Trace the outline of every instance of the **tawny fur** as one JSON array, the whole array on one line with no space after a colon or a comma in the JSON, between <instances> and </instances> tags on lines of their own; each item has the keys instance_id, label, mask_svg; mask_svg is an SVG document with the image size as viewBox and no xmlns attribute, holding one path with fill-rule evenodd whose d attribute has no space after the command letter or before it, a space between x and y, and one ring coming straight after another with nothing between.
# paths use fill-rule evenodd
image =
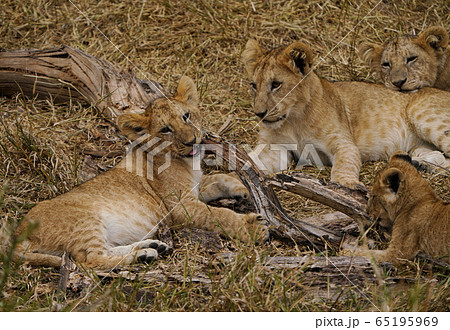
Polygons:
<instances>
[{"instance_id":1,"label":"tawny fur","mask_svg":"<svg viewBox=\"0 0 450 330\"><path fill-rule=\"evenodd\" d=\"M372 218L384 221L384 226L392 227L392 237L389 246L386 250L358 250L356 254L365 255L371 255L381 262L397 263L404 259L412 259L420 251L437 258L449 256L450 248L450 204L441 199L407 159L407 155L400 153L392 155L389 165L377 175L375 179L369 204L368 211Z\"/></svg>"},{"instance_id":2,"label":"tawny fur","mask_svg":"<svg viewBox=\"0 0 450 330\"><path fill-rule=\"evenodd\" d=\"M367 41L362 41L359 46L359 52L362 59L370 68L373 73L389 88L394 90L409 91L413 91L425 87L432 87L448 91L450 91L450 48L448 44L449 39L447 31L443 28L434 26L429 28L419 35L415 36L409 35L393 38L387 41L382 45L375 44Z\"/></svg>"},{"instance_id":3,"label":"tawny fur","mask_svg":"<svg viewBox=\"0 0 450 330\"><path fill-rule=\"evenodd\" d=\"M123 114L118 119L118 124L122 131L133 140L145 138L139 148L135 148L114 168L54 199L41 202L28 213L17 234L23 233L29 223L39 223L38 227L16 251L16 257L27 263L35 265L60 266L62 252L68 251L75 260L94 268L111 268L132 263L136 260L147 261L155 258L167 248L164 243L149 239L156 231L160 222L176 228L191 226L232 236L245 241L258 238L264 239L267 234L261 217L256 214L238 214L228 209L211 207L198 200L200 187L205 186L200 196L206 201L223 197L245 197L247 193L244 186L236 178L222 174L208 177L203 184L201 170L194 170L193 161L199 154L196 146L202 139L198 118L198 97L194 82L185 76L180 81L175 97L158 99L142 114ZM164 142L171 144L152 158L146 158L149 153ZM167 160L166 155L170 152L170 167L162 171ZM152 146L148 141L156 137L161 140ZM138 156L141 150L147 150L142 158Z\"/></svg>"},{"instance_id":4,"label":"tawny fur","mask_svg":"<svg viewBox=\"0 0 450 330\"><path fill-rule=\"evenodd\" d=\"M312 145L322 159L332 163L331 180L353 188L359 183L359 172L362 161L387 160L397 149L411 153L419 161L429 161L444 166L449 166L449 160L443 155L450 156L450 93L435 89L425 88L414 94L402 93L390 90L381 85L358 82L330 82L317 76L312 70L312 52L308 46L299 42L270 51L262 50L256 40L249 40L243 53L243 59L254 90L254 113L261 117L260 125L259 144L266 145L258 157L269 172L276 172L287 168L280 161L280 149L286 148L289 162L298 160L307 146Z\"/></svg>"}]
</instances>

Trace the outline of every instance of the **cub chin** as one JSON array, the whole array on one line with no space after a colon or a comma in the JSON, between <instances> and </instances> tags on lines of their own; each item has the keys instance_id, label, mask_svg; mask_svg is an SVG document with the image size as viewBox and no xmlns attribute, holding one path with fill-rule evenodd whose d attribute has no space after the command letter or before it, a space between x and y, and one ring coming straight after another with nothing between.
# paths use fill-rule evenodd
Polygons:
<instances>
[{"instance_id":1,"label":"cub chin","mask_svg":"<svg viewBox=\"0 0 450 330\"><path fill-rule=\"evenodd\" d=\"M145 262L153 260L168 249L166 244L151 238L157 230L160 223L165 222L170 228L194 227L216 232L246 241L267 238L267 231L261 217L255 213L239 214L228 209L211 207L202 202L223 197L245 197L248 193L243 185L235 178L222 174L208 177L203 182L201 170L194 170L193 158L201 155L198 146L202 139L198 110L198 97L195 84L190 78L182 77L174 96L155 100L143 114L124 114L118 117L119 128L133 141L125 158L114 168L51 200L40 202L27 214L16 235L26 235L29 227L38 227L15 249L15 257L31 265L57 266L61 265L61 255L66 251L78 262L97 269L108 269L138 261Z\"/></svg>"}]
</instances>

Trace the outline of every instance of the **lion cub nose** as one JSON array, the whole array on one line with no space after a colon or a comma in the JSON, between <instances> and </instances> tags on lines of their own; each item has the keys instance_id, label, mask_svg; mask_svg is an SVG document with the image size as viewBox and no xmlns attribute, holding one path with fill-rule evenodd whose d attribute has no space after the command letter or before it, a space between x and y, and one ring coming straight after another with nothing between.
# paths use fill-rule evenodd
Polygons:
<instances>
[{"instance_id":1,"label":"lion cub nose","mask_svg":"<svg viewBox=\"0 0 450 330\"><path fill-rule=\"evenodd\" d=\"M190 142L184 143L183 144L187 146L191 146L195 144L196 140L195 135L194 137Z\"/></svg>"},{"instance_id":2,"label":"lion cub nose","mask_svg":"<svg viewBox=\"0 0 450 330\"><path fill-rule=\"evenodd\" d=\"M393 85L399 88L401 88L406 81L408 79L404 78L406 79L400 80L393 82Z\"/></svg>"},{"instance_id":3,"label":"lion cub nose","mask_svg":"<svg viewBox=\"0 0 450 330\"><path fill-rule=\"evenodd\" d=\"M259 113L255 113L258 117L262 119L263 118L264 118L267 113L267 110L263 111L265 112Z\"/></svg>"}]
</instances>

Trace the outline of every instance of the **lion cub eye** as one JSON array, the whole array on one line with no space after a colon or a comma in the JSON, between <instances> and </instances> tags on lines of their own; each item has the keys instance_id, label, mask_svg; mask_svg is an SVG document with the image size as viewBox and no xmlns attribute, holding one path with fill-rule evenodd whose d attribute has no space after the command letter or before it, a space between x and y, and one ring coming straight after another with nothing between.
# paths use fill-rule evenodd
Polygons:
<instances>
[{"instance_id":1,"label":"lion cub eye","mask_svg":"<svg viewBox=\"0 0 450 330\"><path fill-rule=\"evenodd\" d=\"M407 58L407 63L411 63L415 61L418 57L419 56L411 56Z\"/></svg>"},{"instance_id":2,"label":"lion cub eye","mask_svg":"<svg viewBox=\"0 0 450 330\"><path fill-rule=\"evenodd\" d=\"M282 82L277 81L273 81L271 87L272 90L279 88L282 84Z\"/></svg>"},{"instance_id":3,"label":"lion cub eye","mask_svg":"<svg viewBox=\"0 0 450 330\"><path fill-rule=\"evenodd\" d=\"M188 112L184 114L182 118L184 122L187 122L190 118L190 113Z\"/></svg>"},{"instance_id":4,"label":"lion cub eye","mask_svg":"<svg viewBox=\"0 0 450 330\"><path fill-rule=\"evenodd\" d=\"M166 126L162 128L158 131L163 134L167 134L172 132L172 129L170 127Z\"/></svg>"},{"instance_id":5,"label":"lion cub eye","mask_svg":"<svg viewBox=\"0 0 450 330\"><path fill-rule=\"evenodd\" d=\"M390 67L390 63L388 62L383 62L382 65L384 68L389 68Z\"/></svg>"},{"instance_id":6,"label":"lion cub eye","mask_svg":"<svg viewBox=\"0 0 450 330\"><path fill-rule=\"evenodd\" d=\"M251 88L256 91L257 87L256 83L252 83L254 82L250 83Z\"/></svg>"}]
</instances>

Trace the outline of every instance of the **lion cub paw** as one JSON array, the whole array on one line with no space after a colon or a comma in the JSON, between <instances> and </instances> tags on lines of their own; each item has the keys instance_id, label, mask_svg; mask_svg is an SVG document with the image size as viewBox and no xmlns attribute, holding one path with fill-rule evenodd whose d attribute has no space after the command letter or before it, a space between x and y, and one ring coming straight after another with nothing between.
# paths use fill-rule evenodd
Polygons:
<instances>
[{"instance_id":1,"label":"lion cub paw","mask_svg":"<svg viewBox=\"0 0 450 330\"><path fill-rule=\"evenodd\" d=\"M145 249L149 248L154 249L158 252L159 255L164 255L169 249L168 245L161 241L157 240L149 239L145 239L147 240L140 241L137 246L138 249Z\"/></svg>"},{"instance_id":2,"label":"lion cub paw","mask_svg":"<svg viewBox=\"0 0 450 330\"><path fill-rule=\"evenodd\" d=\"M248 199L249 197L249 193L246 187L241 183L237 184L235 184L235 186L230 189L230 194L232 198L239 198Z\"/></svg>"},{"instance_id":3,"label":"lion cub paw","mask_svg":"<svg viewBox=\"0 0 450 330\"><path fill-rule=\"evenodd\" d=\"M358 180L343 178L341 179L337 179L332 181L332 182L337 183L351 189L356 190L366 190L365 185L361 182Z\"/></svg>"},{"instance_id":4,"label":"lion cub paw","mask_svg":"<svg viewBox=\"0 0 450 330\"><path fill-rule=\"evenodd\" d=\"M249 193L247 189L240 179L238 175L234 172L227 174L228 178L227 183L229 194L231 198L241 198L248 199L249 195Z\"/></svg>"},{"instance_id":5,"label":"lion cub paw","mask_svg":"<svg viewBox=\"0 0 450 330\"><path fill-rule=\"evenodd\" d=\"M158 240L147 239L139 242L136 247L138 248L135 259L140 262L147 263L151 262L157 259L158 256L166 254L169 249L168 245Z\"/></svg>"},{"instance_id":6,"label":"lion cub paw","mask_svg":"<svg viewBox=\"0 0 450 330\"><path fill-rule=\"evenodd\" d=\"M269 232L266 223L265 219L259 214L254 213L250 213L246 215L245 214L245 219L247 227L248 235L248 239L254 239L257 241L261 241L263 242L269 239Z\"/></svg>"},{"instance_id":7,"label":"lion cub paw","mask_svg":"<svg viewBox=\"0 0 450 330\"><path fill-rule=\"evenodd\" d=\"M148 263L152 262L156 260L158 256L158 251L152 248L148 248L146 249L138 250L136 254L136 261L144 263Z\"/></svg>"}]
</instances>

